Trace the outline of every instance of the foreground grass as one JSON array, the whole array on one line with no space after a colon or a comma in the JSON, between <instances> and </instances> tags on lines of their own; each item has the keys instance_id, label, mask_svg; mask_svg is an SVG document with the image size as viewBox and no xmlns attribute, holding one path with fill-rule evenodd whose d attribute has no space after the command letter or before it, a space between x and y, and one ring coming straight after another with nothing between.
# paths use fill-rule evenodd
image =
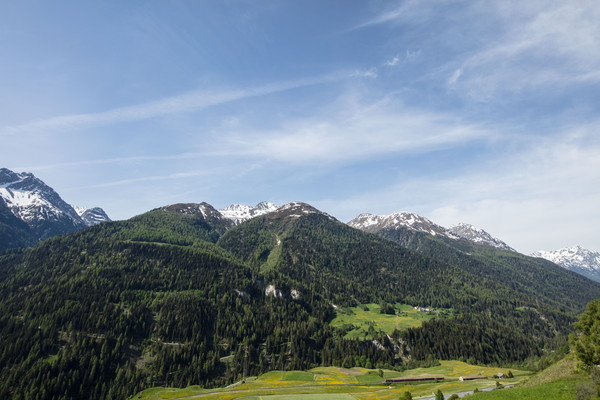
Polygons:
<instances>
[{"instance_id":1,"label":"foreground grass","mask_svg":"<svg viewBox=\"0 0 600 400\"><path fill-rule=\"evenodd\" d=\"M390 334L396 329L401 330L413 327L421 326L423 322L434 318L441 312L419 312L409 305L396 303L395 307L396 315L382 314L380 305L374 303L370 303L365 305L357 307L353 307L337 311L336 316L331 322L331 326L341 328L345 326L351 328L345 337L348 338L364 338L370 336L369 331L372 329ZM444 310L440 311L445 315L449 315L449 311ZM365 306L368 310L361 308Z\"/></svg>"},{"instance_id":2,"label":"foreground grass","mask_svg":"<svg viewBox=\"0 0 600 400\"><path fill-rule=\"evenodd\" d=\"M468 400L571 400L575 399L576 388L580 380L576 377L563 378L556 381L543 384L537 386L521 387L499 390L495 390L491 392L479 393L472 395Z\"/></svg>"},{"instance_id":3,"label":"foreground grass","mask_svg":"<svg viewBox=\"0 0 600 400\"><path fill-rule=\"evenodd\" d=\"M560 379L572 377L577 375L577 361L574 355L572 354L557 362L543 371L533 376L521 385L523 387L528 387L537 386L556 381Z\"/></svg>"},{"instance_id":4,"label":"foreground grass","mask_svg":"<svg viewBox=\"0 0 600 400\"><path fill-rule=\"evenodd\" d=\"M496 380L492 379L462 382L457 379L464 375L479 375L492 376L500 372L507 373L509 369L476 366L457 361L442 361L440 366L416 369L402 372L387 370L383 370L383 377L379 375L379 371L374 369L356 368L348 369L333 367L320 367L307 371L271 371L258 377L248 378L245 383L221 389L204 389L194 386L182 389L166 388L154 388L145 390L131 399L178 399L182 398L197 399L226 399L299 400L314 400L318 399L333 400L366 399L396 400L405 391L410 391L414 397L427 396L439 389L448 394L486 388L495 387ZM434 382L386 385L382 384L385 379L399 377L444 377L444 381ZM515 377L509 380L504 380L503 384L516 384L526 379L531 374L525 371L512 370Z\"/></svg>"},{"instance_id":5,"label":"foreground grass","mask_svg":"<svg viewBox=\"0 0 600 400\"><path fill-rule=\"evenodd\" d=\"M469 400L572 400L577 398L576 394L578 385L590 384L591 380L588 374L577 371L577 362L574 356L571 355L556 363L545 370L533 376L514 388L492 391L494 392L479 393L469 397ZM598 399L598 397L593 397L593 399Z\"/></svg>"}]
</instances>

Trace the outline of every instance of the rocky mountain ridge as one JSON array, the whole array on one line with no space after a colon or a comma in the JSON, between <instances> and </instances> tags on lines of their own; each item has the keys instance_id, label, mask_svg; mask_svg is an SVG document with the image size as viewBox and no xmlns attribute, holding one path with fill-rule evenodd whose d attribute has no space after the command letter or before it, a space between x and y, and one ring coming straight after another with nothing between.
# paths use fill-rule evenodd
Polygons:
<instances>
[{"instance_id":1,"label":"rocky mountain ridge","mask_svg":"<svg viewBox=\"0 0 600 400\"><path fill-rule=\"evenodd\" d=\"M55 235L71 232L103 222L111 221L103 209L98 207L88 208L73 206L65 202L56 191L31 173L16 173L3 167L0 171L0 248L19 247L28 246ZM458 240L463 239L473 243L487 245L503 250L517 252L504 242L494 237L482 229L463 223L446 228L412 212L398 212L387 215L361 214L347 223L350 226L371 233L404 229L446 239ZM225 230L256 217L277 212L282 215L293 218L311 213L322 213L308 204L300 202L292 202L281 206L264 201L252 206L233 204L219 211L208 203L190 204L175 204L162 208L184 214L202 214L205 218L218 220ZM553 251L538 251L531 256L544 258L565 268L600 282L600 253L595 253L578 246Z\"/></svg>"},{"instance_id":2,"label":"rocky mountain ridge","mask_svg":"<svg viewBox=\"0 0 600 400\"><path fill-rule=\"evenodd\" d=\"M31 173L16 173L3 167L0 171L0 197L2 201L2 206L9 210L17 219L25 223L29 228L29 233L35 241L40 241L59 234L71 232L102 222L110 220L104 211L97 207L89 209L74 207L63 200L57 192ZM16 225L12 220L9 224L13 229Z\"/></svg>"},{"instance_id":3,"label":"rocky mountain ridge","mask_svg":"<svg viewBox=\"0 0 600 400\"><path fill-rule=\"evenodd\" d=\"M492 236L482 229L463 223L447 228L441 226L420 215L410 212L399 212L387 215L362 214L347 223L348 225L361 230L372 233L376 233L386 230L396 230L404 228L414 231L456 240L461 239L465 239L475 243L489 245L500 249L514 251L516 251L502 241Z\"/></svg>"},{"instance_id":4,"label":"rocky mountain ridge","mask_svg":"<svg viewBox=\"0 0 600 400\"><path fill-rule=\"evenodd\" d=\"M516 251L504 242L492 236L487 232L470 224L460 223L449 228L448 227L448 232L458 237L477 243L489 245L504 250L516 252Z\"/></svg>"},{"instance_id":5,"label":"rocky mountain ridge","mask_svg":"<svg viewBox=\"0 0 600 400\"><path fill-rule=\"evenodd\" d=\"M371 233L375 233L380 230L385 229L398 229L401 227L405 227L415 231L427 233L435 236L438 235L453 237L445 228L432 222L428 219L417 214L405 211L382 216L366 213L362 214L347 223L350 226Z\"/></svg>"}]
</instances>

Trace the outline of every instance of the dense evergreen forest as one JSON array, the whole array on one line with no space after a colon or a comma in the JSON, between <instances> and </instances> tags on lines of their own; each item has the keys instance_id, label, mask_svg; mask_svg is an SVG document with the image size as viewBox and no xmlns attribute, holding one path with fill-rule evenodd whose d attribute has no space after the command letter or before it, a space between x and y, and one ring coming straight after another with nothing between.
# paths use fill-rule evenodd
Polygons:
<instances>
[{"instance_id":1,"label":"dense evergreen forest","mask_svg":"<svg viewBox=\"0 0 600 400\"><path fill-rule=\"evenodd\" d=\"M74 233L50 239L30 249L8 250L0 254L0 398L29 399L121 399L154 385L184 386L196 384L208 387L220 386L273 369L306 369L321 365L405 368L441 359L462 359L482 363L509 363L543 355L571 331L574 318L590 299L600 297L600 285L553 273L551 278L566 288L555 293L536 289L538 277L523 270L527 260L512 266L495 253L487 255L494 263L461 258L427 257L391 241L353 229L313 209L278 211L235 226L214 216L189 212L189 207L173 206L152 211L127 221L105 223ZM432 320L419 327L388 335L376 331L369 340L344 339L345 332L328 325L335 314L333 305L344 307L370 302L451 308L453 318Z\"/></svg>"}]
</instances>

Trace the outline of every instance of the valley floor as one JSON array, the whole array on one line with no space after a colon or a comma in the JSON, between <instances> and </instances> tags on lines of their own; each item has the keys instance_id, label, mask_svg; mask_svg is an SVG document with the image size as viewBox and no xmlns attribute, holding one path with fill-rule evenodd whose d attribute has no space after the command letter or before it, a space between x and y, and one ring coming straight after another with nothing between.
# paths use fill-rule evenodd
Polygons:
<instances>
[{"instance_id":1,"label":"valley floor","mask_svg":"<svg viewBox=\"0 0 600 400\"><path fill-rule=\"evenodd\" d=\"M476 388L482 390L495 388L498 380L491 377L499 373L507 374L509 369L476 366L457 361L442 361L440 367L420 368L402 372L383 370L383 376L375 369L354 368L348 369L333 367L321 367L306 371L272 371L257 377L248 378L245 383L234 384L226 388L209 390L194 386L182 389L166 388L150 388L131 398L136 400L175 399L200 399L289 400L304 400L397 399L406 391L411 392L414 399L424 399L431 398L433 392L440 390L445 394L470 392ZM385 379L402 378L443 377L444 381L434 382L415 382L387 385L383 384ZM503 386L514 385L529 377L531 373L524 371L512 370L514 378L500 380ZM480 375L490 377L487 379L460 382L458 377Z\"/></svg>"}]
</instances>

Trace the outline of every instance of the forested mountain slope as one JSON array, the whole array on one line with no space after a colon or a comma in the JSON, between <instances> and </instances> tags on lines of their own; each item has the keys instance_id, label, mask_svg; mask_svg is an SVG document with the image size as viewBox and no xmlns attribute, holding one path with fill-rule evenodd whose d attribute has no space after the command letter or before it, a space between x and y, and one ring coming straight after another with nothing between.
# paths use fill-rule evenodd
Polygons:
<instances>
[{"instance_id":1,"label":"forested mountain slope","mask_svg":"<svg viewBox=\"0 0 600 400\"><path fill-rule=\"evenodd\" d=\"M23 221L16 217L6 205L6 204L2 198L0 198L0 251L10 248L25 247L33 245L37 242L35 236L28 225Z\"/></svg>"},{"instance_id":2,"label":"forested mountain slope","mask_svg":"<svg viewBox=\"0 0 600 400\"><path fill-rule=\"evenodd\" d=\"M388 240L352 228L305 204L296 202L233 227L230 220L223 220L209 204L177 204L157 209L124 222L110 222L50 239L30 249L13 250L0 254L0 398L122 398L152 385L184 385L222 386L250 373L254 375L272 369L303 369L321 365L386 365L399 369L411 360L463 358L485 363L514 361L540 354L557 335L566 334L584 296L600 297L600 285L591 285L582 292L568 288L555 295L535 295L535 289L515 290L512 283L513 276L477 271L460 263L427 257ZM438 320L389 336L375 332L371 342L343 339L344 333L333 329L328 323L334 316L333 304L342 307L367 302L408 304L452 309L452 318Z\"/></svg>"},{"instance_id":3,"label":"forested mountain slope","mask_svg":"<svg viewBox=\"0 0 600 400\"><path fill-rule=\"evenodd\" d=\"M498 282L502 282L513 290L557 307L564 311L570 311L581 312L587 303L598 296L598 285L581 275L568 271L549 261L524 255L513 251L504 250L462 239L454 239L433 235L404 228L384 229L375 232L378 236L391 240L416 251L424 255L456 266L462 269Z\"/></svg>"},{"instance_id":4,"label":"forested mountain slope","mask_svg":"<svg viewBox=\"0 0 600 400\"><path fill-rule=\"evenodd\" d=\"M539 276L500 264L487 264L469 256L444 259L423 256L395 243L352 228L318 212L307 212L305 218L298 218L296 213L276 212L257 218L230 230L219 240L219 244L261 270L266 277L286 289L307 284L315 293L321 293L336 305L350 305L372 301L400 302L427 307L447 307L455 309L456 317L451 320L436 320L410 332L413 354L419 352L454 358L476 354L476 359L487 362L514 357L505 354L520 348L513 340L525 342L529 351L538 347L532 344L532 337L549 338L569 330L573 315L583 309L587 301L600 294L598 285L574 276L569 285L553 293L554 288L537 293L535 285L542 287ZM493 347L477 352L470 348L474 337L480 338L478 344ZM429 345L436 342L436 351ZM578 290L578 283L582 285L583 291Z\"/></svg>"}]
</instances>

